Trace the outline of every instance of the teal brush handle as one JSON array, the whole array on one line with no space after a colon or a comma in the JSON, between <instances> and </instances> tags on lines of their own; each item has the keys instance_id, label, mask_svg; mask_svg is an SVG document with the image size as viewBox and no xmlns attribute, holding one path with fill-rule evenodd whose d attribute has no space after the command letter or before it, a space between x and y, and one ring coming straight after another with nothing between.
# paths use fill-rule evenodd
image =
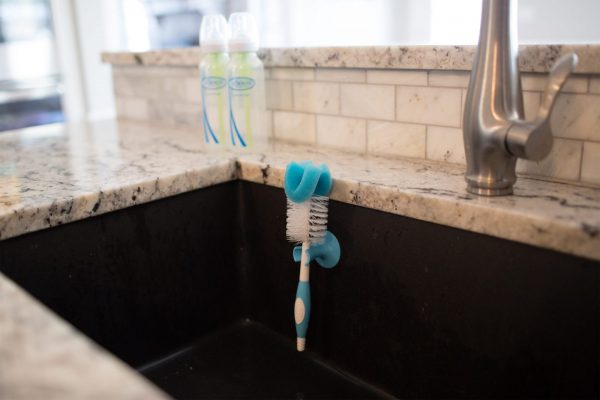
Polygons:
<instances>
[{"instance_id":1,"label":"teal brush handle","mask_svg":"<svg viewBox=\"0 0 600 400\"><path fill-rule=\"evenodd\" d=\"M308 253L309 245L307 241L302 244L302 254L300 264L300 277L297 289L294 310L294 316L296 325L297 339L297 351L304 351L306 343L306 336L308 328L311 308L311 302L309 276L309 257Z\"/></svg>"},{"instance_id":2,"label":"teal brush handle","mask_svg":"<svg viewBox=\"0 0 600 400\"><path fill-rule=\"evenodd\" d=\"M338 240L331 232L327 231L323 242L308 247L306 243L301 246L294 247L293 254L294 261L301 263L301 270L300 279L297 290L294 311L296 325L297 339L297 347L298 351L304 351L306 340L306 335L309 323L311 305L309 277L309 265L311 261L316 260L319 265L327 269L335 267L339 261L341 252Z\"/></svg>"},{"instance_id":3,"label":"teal brush handle","mask_svg":"<svg viewBox=\"0 0 600 400\"><path fill-rule=\"evenodd\" d=\"M306 336L309 323L311 306L310 287L310 283L300 281L298 284L294 312L296 325L297 341L297 351L304 351L306 343Z\"/></svg>"}]
</instances>

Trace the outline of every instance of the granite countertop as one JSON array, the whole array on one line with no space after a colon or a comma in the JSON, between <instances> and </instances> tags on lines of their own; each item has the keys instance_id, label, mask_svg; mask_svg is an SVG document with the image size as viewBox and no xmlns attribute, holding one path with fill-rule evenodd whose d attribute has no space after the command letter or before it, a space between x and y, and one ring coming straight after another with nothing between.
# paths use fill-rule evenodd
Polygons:
<instances>
[{"instance_id":1,"label":"granite countertop","mask_svg":"<svg viewBox=\"0 0 600 400\"><path fill-rule=\"evenodd\" d=\"M159 127L143 123L105 121L87 125L51 126L4 133L0 137L0 240L184 192L238 179L281 187L285 165L292 160L312 159L317 162L327 162L336 181L331 199L529 244L593 259L600 260L600 189L522 178L516 183L514 196L491 198L479 197L465 193L464 167L409 159L402 160L352 154L297 145L275 144L263 152L237 156L230 152L204 152L199 132Z\"/></svg>"},{"instance_id":2,"label":"granite countertop","mask_svg":"<svg viewBox=\"0 0 600 400\"><path fill-rule=\"evenodd\" d=\"M169 397L119 360L99 347L34 299L22 289L0 273L0 399L20 399L134 399L144 400L165 399Z\"/></svg>"},{"instance_id":3,"label":"granite countertop","mask_svg":"<svg viewBox=\"0 0 600 400\"><path fill-rule=\"evenodd\" d=\"M229 152L207 152L203 149L199 132L179 131L140 123L105 121L91 124L47 126L0 134L0 239L5 239L138 204L237 179L281 187L285 166L289 161L307 159L328 163L335 180L331 199L525 243L600 261L600 189L582 187L520 178L515 187L515 195L501 198L485 198L466 194L463 167L412 160L394 160L291 145L276 144L262 152L237 156ZM164 395L113 357L97 347L0 274L0 397L35 397L35 390L52 388L53 397L109 397L117 392L120 397L158 398ZM26 379L23 371L30 371Z\"/></svg>"},{"instance_id":4,"label":"granite countertop","mask_svg":"<svg viewBox=\"0 0 600 400\"><path fill-rule=\"evenodd\" d=\"M471 70L476 46L399 45L395 46L342 47L265 48L260 50L259 55L267 67L300 67L413 69L444 70ZM558 45L526 45L520 46L519 62L521 71L547 73L557 59L570 52L575 52L579 57L579 62L575 73L600 74L600 45L596 44ZM117 65L196 66L201 58L201 51L199 47L178 48L141 52L113 52L103 53L102 58L104 62Z\"/></svg>"}]
</instances>

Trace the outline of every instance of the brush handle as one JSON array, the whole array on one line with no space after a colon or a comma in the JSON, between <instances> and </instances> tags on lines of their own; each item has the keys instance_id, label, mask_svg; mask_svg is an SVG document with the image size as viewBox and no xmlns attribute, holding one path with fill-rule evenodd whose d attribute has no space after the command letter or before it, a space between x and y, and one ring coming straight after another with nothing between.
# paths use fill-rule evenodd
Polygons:
<instances>
[{"instance_id":1,"label":"brush handle","mask_svg":"<svg viewBox=\"0 0 600 400\"><path fill-rule=\"evenodd\" d=\"M296 326L297 338L297 351L303 351L305 347L306 335L308 328L310 316L311 306L310 286L309 279L310 268L309 265L310 261L308 253L309 246L309 242L303 242L302 247L302 251L300 265L300 276L296 294L296 299L294 309L294 314Z\"/></svg>"}]
</instances>

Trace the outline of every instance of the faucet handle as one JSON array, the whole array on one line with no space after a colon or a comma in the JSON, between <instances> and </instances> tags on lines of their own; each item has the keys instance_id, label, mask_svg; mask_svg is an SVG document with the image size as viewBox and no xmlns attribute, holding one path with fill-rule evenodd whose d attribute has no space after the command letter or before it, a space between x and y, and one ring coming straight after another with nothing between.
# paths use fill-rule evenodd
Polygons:
<instances>
[{"instance_id":1,"label":"faucet handle","mask_svg":"<svg viewBox=\"0 0 600 400\"><path fill-rule=\"evenodd\" d=\"M574 53L569 53L560 58L551 69L548 81L543 94L540 108L538 112L537 120L544 119L549 119L551 113L555 103L558 94L564 85L567 79L575 69L578 63L578 56Z\"/></svg>"},{"instance_id":2,"label":"faucet handle","mask_svg":"<svg viewBox=\"0 0 600 400\"><path fill-rule=\"evenodd\" d=\"M556 101L557 96L564 85L567 79L577 66L578 62L578 56L574 53L569 53L560 58L551 69L548 81L543 94L541 104L536 117L533 122L518 121L511 125L508 130L506 136L506 142L509 152L515 156L531 160L538 161L542 159L548 155L552 147L552 137L550 125L550 117Z\"/></svg>"}]
</instances>

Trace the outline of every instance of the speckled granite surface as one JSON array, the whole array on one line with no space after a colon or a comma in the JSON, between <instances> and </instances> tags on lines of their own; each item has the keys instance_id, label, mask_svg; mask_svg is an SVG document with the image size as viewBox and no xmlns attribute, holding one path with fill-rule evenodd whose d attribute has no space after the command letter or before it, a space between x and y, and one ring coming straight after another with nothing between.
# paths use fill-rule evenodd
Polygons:
<instances>
[{"instance_id":1,"label":"speckled granite surface","mask_svg":"<svg viewBox=\"0 0 600 400\"><path fill-rule=\"evenodd\" d=\"M281 187L285 165L291 160L311 159L317 162L328 162L335 180L331 197L335 200L543 247L593 259L600 260L600 190L521 178L517 183L514 196L499 198L480 198L465 193L464 168L412 160L395 160L278 144L256 154L209 153L203 150L199 131L177 131L144 124L106 121L87 125L52 126L2 133L0 137L0 236L4 239L134 205L236 179ZM97 347L0 274L0 398L159 398L164 395L114 358Z\"/></svg>"},{"instance_id":2,"label":"speckled granite surface","mask_svg":"<svg viewBox=\"0 0 600 400\"><path fill-rule=\"evenodd\" d=\"M217 156L203 154L200 139L194 135L132 125L125 129L118 129L115 122L109 121L86 126L53 126L41 127L19 132L3 133L0 137L0 238L3 239L104 213L110 211L235 179L236 175L233 155Z\"/></svg>"},{"instance_id":3,"label":"speckled granite surface","mask_svg":"<svg viewBox=\"0 0 600 400\"><path fill-rule=\"evenodd\" d=\"M455 70L470 70L476 46L374 46L370 47L344 47L270 48L262 49L260 53L266 66L273 67L377 68L400 69ZM580 59L576 73L600 73L600 45L594 44L582 45L526 45L520 47L520 70L528 72L548 72L556 60L566 53L573 52L577 53ZM104 53L101 58L107 63L125 65L193 66L198 64L201 54L199 47L142 52L120 52Z\"/></svg>"},{"instance_id":4,"label":"speckled granite surface","mask_svg":"<svg viewBox=\"0 0 600 400\"><path fill-rule=\"evenodd\" d=\"M321 150L317 151L292 149L288 146L282 146L276 153L264 155L244 155L239 158L239 179L282 187L285 166L291 159L310 159L316 162L326 162L330 167L335 183L331 198L339 201L503 238L594 259L600 261L600 189L588 188L521 178L516 183L514 196L488 198L475 196L465 192L464 167L443 165L419 160L395 160L373 157L357 160L356 156Z\"/></svg>"},{"instance_id":5,"label":"speckled granite surface","mask_svg":"<svg viewBox=\"0 0 600 400\"><path fill-rule=\"evenodd\" d=\"M168 398L165 394L116 358L100 348L34 299L6 277L0 273L0 399L14 400L49 399L131 399L148 400Z\"/></svg>"},{"instance_id":6,"label":"speckled granite surface","mask_svg":"<svg viewBox=\"0 0 600 400\"><path fill-rule=\"evenodd\" d=\"M513 196L496 198L477 197L466 193L462 167L411 160L395 160L292 145L277 144L261 153L236 156L232 153L210 153L203 150L199 132L160 128L147 124L121 123L106 121L84 126L55 126L5 133L0 138L0 238L4 239L114 210L239 178L281 187L284 168L290 160L311 159L328 163L336 180L332 198L340 201L530 244L572 254L600 260L600 189L519 178Z\"/></svg>"}]
</instances>

